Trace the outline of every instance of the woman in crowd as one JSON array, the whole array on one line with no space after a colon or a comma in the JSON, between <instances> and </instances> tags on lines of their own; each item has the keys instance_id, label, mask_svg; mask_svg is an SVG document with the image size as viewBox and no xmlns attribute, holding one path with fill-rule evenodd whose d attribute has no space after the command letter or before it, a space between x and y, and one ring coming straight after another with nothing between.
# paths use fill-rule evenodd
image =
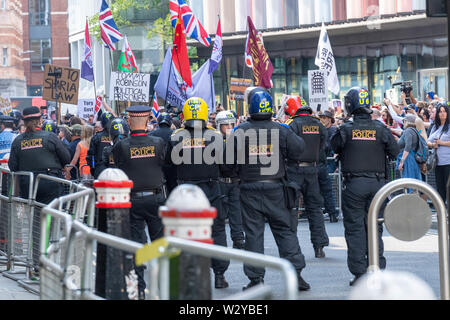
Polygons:
<instances>
[{"instance_id":1,"label":"woman in crowd","mask_svg":"<svg viewBox=\"0 0 450 320\"><path fill-rule=\"evenodd\" d=\"M87 166L86 158L92 136L94 130L92 126L88 125L84 125L82 129L81 137L81 141L78 143L75 154L70 164L70 165L74 166L79 162L79 168L80 176L86 178L91 176L91 171L89 166ZM70 179L70 168L66 168L66 179Z\"/></svg>"},{"instance_id":2,"label":"woman in crowd","mask_svg":"<svg viewBox=\"0 0 450 320\"><path fill-rule=\"evenodd\" d=\"M411 114L407 114L404 119L404 130L402 135L398 142L401 151L398 157L397 162L398 169L402 174L402 178L412 178L422 180L421 172L418 164L415 159L415 150L417 149L419 141L418 133L416 127L416 119L417 117Z\"/></svg>"},{"instance_id":3,"label":"woman in crowd","mask_svg":"<svg viewBox=\"0 0 450 320\"><path fill-rule=\"evenodd\" d=\"M437 189L445 203L447 195L446 187L450 173L450 142L449 119L449 105L440 104L437 108L433 129L428 140L428 146L431 148L437 149L437 164L435 170L435 174Z\"/></svg>"}]
</instances>

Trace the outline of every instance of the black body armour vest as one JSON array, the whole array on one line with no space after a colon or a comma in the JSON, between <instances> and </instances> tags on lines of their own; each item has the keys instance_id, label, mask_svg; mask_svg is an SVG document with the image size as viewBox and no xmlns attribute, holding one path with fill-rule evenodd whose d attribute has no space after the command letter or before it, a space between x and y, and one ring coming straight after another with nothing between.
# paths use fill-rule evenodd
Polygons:
<instances>
[{"instance_id":1,"label":"black body armour vest","mask_svg":"<svg viewBox=\"0 0 450 320\"><path fill-rule=\"evenodd\" d=\"M305 116L296 116L292 119L292 123L288 123L291 127L293 131L305 141L306 147L304 151L301 156L301 162L319 162L320 145L321 127L320 121L310 116L306 115Z\"/></svg>"},{"instance_id":2,"label":"black body armour vest","mask_svg":"<svg viewBox=\"0 0 450 320\"><path fill-rule=\"evenodd\" d=\"M103 153L103 149L108 146L111 146L111 139L108 133L105 130L98 134L97 146L95 156L96 163L101 163Z\"/></svg>"},{"instance_id":3,"label":"black body armour vest","mask_svg":"<svg viewBox=\"0 0 450 320\"><path fill-rule=\"evenodd\" d=\"M51 132L41 131L34 132L26 133L17 137L19 144L20 156L18 156L19 166L19 171L45 172L49 169L53 169L62 170L62 165L56 153L54 144L49 142Z\"/></svg>"},{"instance_id":4,"label":"black body armour vest","mask_svg":"<svg viewBox=\"0 0 450 320\"><path fill-rule=\"evenodd\" d=\"M283 156L280 149L283 137L280 131L280 125L269 120L259 121L250 120L237 128L234 133L235 137L234 141L237 154L238 174L240 179L245 182L280 179L285 176L285 165ZM273 159L278 162L278 168L272 175L263 175L261 169L271 167L271 163L265 165L261 161L260 156L265 156ZM244 151L245 159L245 164L240 164L239 155ZM272 135L271 130L278 130L278 142ZM255 132L257 139L254 141L246 135L251 135L251 132ZM266 129L267 134L267 138L260 139L264 133L261 129ZM244 150L240 147L243 141ZM278 159L274 159L276 156Z\"/></svg>"},{"instance_id":5,"label":"black body armour vest","mask_svg":"<svg viewBox=\"0 0 450 320\"><path fill-rule=\"evenodd\" d=\"M345 138L345 145L340 158L342 165L342 173L385 173L385 167L386 155L384 143L382 141L383 129L381 125L377 125L371 120L360 120L356 122L344 124L341 129Z\"/></svg>"},{"instance_id":6,"label":"black body armour vest","mask_svg":"<svg viewBox=\"0 0 450 320\"><path fill-rule=\"evenodd\" d=\"M223 145L223 138L220 133L211 128L205 128L201 129L202 134L198 137L194 136L194 129L189 127L188 128L176 130L173 134L170 143L177 150L173 151L182 159L187 158L180 164L176 164L177 172L177 179L181 181L195 181L218 180L220 174L219 161L216 161L212 164L205 163L204 153L206 154L205 150L213 143L216 144L218 140ZM212 158L216 158L216 152L208 152ZM213 138L204 139L206 133ZM197 164L195 164L195 160L199 160ZM172 161L174 160L172 156Z\"/></svg>"},{"instance_id":7,"label":"black body armour vest","mask_svg":"<svg viewBox=\"0 0 450 320\"><path fill-rule=\"evenodd\" d=\"M164 183L164 177L162 169L165 157L165 152L164 143L161 139L152 137L145 135L133 136L120 141L117 146L122 156L116 165L128 175L129 179L134 182L133 192L140 192L152 190L161 187Z\"/></svg>"}]
</instances>

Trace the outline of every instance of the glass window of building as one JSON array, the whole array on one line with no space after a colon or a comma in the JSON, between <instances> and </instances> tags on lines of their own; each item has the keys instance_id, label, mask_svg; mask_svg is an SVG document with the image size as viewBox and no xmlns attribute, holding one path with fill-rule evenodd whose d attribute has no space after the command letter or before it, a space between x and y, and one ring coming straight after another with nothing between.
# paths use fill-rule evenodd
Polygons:
<instances>
[{"instance_id":1,"label":"glass window of building","mask_svg":"<svg viewBox=\"0 0 450 320\"><path fill-rule=\"evenodd\" d=\"M3 48L3 54L2 58L3 56L2 64L3 66L7 66L8 64L8 52L7 48Z\"/></svg>"},{"instance_id":2,"label":"glass window of building","mask_svg":"<svg viewBox=\"0 0 450 320\"><path fill-rule=\"evenodd\" d=\"M299 24L299 17L298 0L285 0L285 25L288 26L298 26Z\"/></svg>"},{"instance_id":3,"label":"glass window of building","mask_svg":"<svg viewBox=\"0 0 450 320\"><path fill-rule=\"evenodd\" d=\"M30 47L33 52L31 54L31 71L38 72L43 71L46 64L51 64L51 57L52 59L51 50L51 39L45 39L43 40L30 40Z\"/></svg>"},{"instance_id":4,"label":"glass window of building","mask_svg":"<svg viewBox=\"0 0 450 320\"><path fill-rule=\"evenodd\" d=\"M49 25L50 11L50 7L49 0L29 0L29 9L30 25L40 26L44 26Z\"/></svg>"},{"instance_id":5,"label":"glass window of building","mask_svg":"<svg viewBox=\"0 0 450 320\"><path fill-rule=\"evenodd\" d=\"M6 0L1 0L1 9L4 10L6 9Z\"/></svg>"}]
</instances>

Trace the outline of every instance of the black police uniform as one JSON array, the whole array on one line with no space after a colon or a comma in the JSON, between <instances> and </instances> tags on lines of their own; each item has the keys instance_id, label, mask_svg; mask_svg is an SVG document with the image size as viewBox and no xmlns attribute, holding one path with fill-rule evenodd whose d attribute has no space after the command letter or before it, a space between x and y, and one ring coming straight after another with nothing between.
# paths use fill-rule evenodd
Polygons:
<instances>
[{"instance_id":1,"label":"black police uniform","mask_svg":"<svg viewBox=\"0 0 450 320\"><path fill-rule=\"evenodd\" d=\"M305 266L305 260L301 250L290 212L287 207L282 179L286 176L285 159L299 161L305 146L304 140L294 134L289 128L276 122L272 122L269 115L268 119L255 121L251 119L237 127L234 133L234 145L236 149L235 155L245 149L245 161L243 165L237 162L237 172L241 181L240 188L240 197L243 225L245 233L245 250L258 253L264 254L264 241L265 219L267 219L277 245L280 257L289 260L293 265L299 274ZM269 168L270 164L262 164L260 158L254 159L258 154L266 155L276 151L272 149L275 145L279 145L279 152L271 155L278 158L278 167L274 173L267 175L260 170L263 168ZM248 287L263 281L265 273L265 268L244 265L244 272L251 282ZM248 132L250 130L256 130L258 138L257 144L251 144L251 139L246 139L244 148L238 148L239 136ZM267 129L268 137L264 142L259 140L263 129ZM278 140L272 137L271 129L279 132ZM227 144L232 141L229 137ZM227 145L227 154L230 148Z\"/></svg>"},{"instance_id":2,"label":"black police uniform","mask_svg":"<svg viewBox=\"0 0 450 320\"><path fill-rule=\"evenodd\" d=\"M326 134L326 130L319 120L313 117L305 111L299 110L295 116L287 122L287 123L295 133L305 141L306 147L304 151L299 158L288 161L288 179L297 183L303 196L303 201L305 208L305 213L308 219L309 224L311 241L316 253L316 257L323 257L324 255L322 248L329 245L329 239L326 232L322 210L323 200L320 191L317 165L321 149L325 148Z\"/></svg>"},{"instance_id":3,"label":"black police uniform","mask_svg":"<svg viewBox=\"0 0 450 320\"><path fill-rule=\"evenodd\" d=\"M348 256L347 261L349 269L356 279L366 272L368 265L368 251L367 226L368 210L374 196L385 184L385 165L388 158L395 159L399 152L399 148L391 133L387 127L378 121L372 121L370 114L366 113L355 113L353 122L344 123L332 138L331 143L332 148L339 156L344 182L342 198L342 204L344 220L345 234L348 250ZM383 255L383 244L382 237L383 227L380 222L378 229L379 233L379 258L380 268L384 269L386 265L386 260Z\"/></svg>"},{"instance_id":4,"label":"black police uniform","mask_svg":"<svg viewBox=\"0 0 450 320\"><path fill-rule=\"evenodd\" d=\"M114 161L118 168L124 171L133 183L133 187L131 193L131 199L132 207L130 211L131 240L141 243L147 243L145 232L145 223L147 225L151 241L154 241L164 236L162 221L158 214L159 207L165 203L166 195L164 184L164 175L162 169L166 155L166 147L164 142L161 138L148 136L146 131L132 131L130 137L120 141L113 147L112 152L114 157ZM145 288L145 282L143 276L144 267L137 267L136 272L138 276L138 287L140 292L143 292ZM135 106L126 110L133 116L133 112L147 112L142 106ZM148 108L149 113L152 110Z\"/></svg>"},{"instance_id":5,"label":"black police uniform","mask_svg":"<svg viewBox=\"0 0 450 320\"><path fill-rule=\"evenodd\" d=\"M244 231L243 227L240 200L240 189L239 185L240 181L235 167L229 167L225 166L221 166L221 176L219 177L221 192L224 197L222 202L224 214L228 219L230 230L231 238L233 242L233 247L237 249L244 249L245 239Z\"/></svg>"},{"instance_id":6,"label":"black police uniform","mask_svg":"<svg viewBox=\"0 0 450 320\"><path fill-rule=\"evenodd\" d=\"M105 129L102 131L97 133L92 137L89 148L86 158L87 163L93 168L93 175L96 180L101 172L107 168L102 160L103 154L103 149L106 147L111 145L111 139L107 130Z\"/></svg>"},{"instance_id":7,"label":"black police uniform","mask_svg":"<svg viewBox=\"0 0 450 320\"><path fill-rule=\"evenodd\" d=\"M114 161L114 157L112 151L112 150L114 146L111 142L111 145L107 146L103 149L102 156L102 165L106 167L104 168L117 168L117 167Z\"/></svg>"},{"instance_id":8,"label":"black police uniform","mask_svg":"<svg viewBox=\"0 0 450 320\"><path fill-rule=\"evenodd\" d=\"M195 153L199 151L203 152L210 144L220 140L223 144L223 137L218 131L210 127L204 127L195 130L201 130L202 136L209 135L213 138L209 141L202 138L194 137L194 128L187 122L184 129L175 130L171 138L168 154L170 155L172 151L180 142L184 145L179 155L183 158L184 150L191 153L190 164L183 163L176 165L177 172L178 184L192 184L197 186L203 190L211 205L217 209L217 216L214 220L212 228L212 237L215 245L227 246L224 214L222 208L222 197L219 183L220 167L219 163L209 164L205 164L203 155L199 158L203 163L194 164ZM230 264L230 260L223 260L211 259L211 266L216 276L223 276ZM200 124L202 120L193 120Z\"/></svg>"},{"instance_id":9,"label":"black police uniform","mask_svg":"<svg viewBox=\"0 0 450 320\"><path fill-rule=\"evenodd\" d=\"M328 130L325 130L326 137L325 142L325 148L320 149L318 169L318 180L321 194L324 202L324 206L325 212L329 214L330 222L338 222L338 217L339 213L336 208L336 204L335 199L333 192L333 183L329 175L328 165L327 158L330 153L331 147L329 141Z\"/></svg>"},{"instance_id":10,"label":"black police uniform","mask_svg":"<svg viewBox=\"0 0 450 320\"><path fill-rule=\"evenodd\" d=\"M163 168L164 175L165 177L167 190L169 195L177 185L177 169L172 164L166 163ZM164 124L160 124L158 129L150 133L148 135L162 138L168 147L170 142L170 138L174 131L168 126Z\"/></svg>"}]
</instances>

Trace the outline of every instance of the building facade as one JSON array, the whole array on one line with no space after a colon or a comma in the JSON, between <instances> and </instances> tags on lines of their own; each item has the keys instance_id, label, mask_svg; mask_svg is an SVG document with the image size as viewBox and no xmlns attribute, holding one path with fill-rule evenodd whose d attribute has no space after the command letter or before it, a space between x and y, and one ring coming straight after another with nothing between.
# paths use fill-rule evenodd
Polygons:
<instances>
[{"instance_id":1,"label":"building facade","mask_svg":"<svg viewBox=\"0 0 450 320\"><path fill-rule=\"evenodd\" d=\"M22 7L20 0L0 0L0 56L0 94L5 97L22 96L26 95L26 86L25 75L22 60L25 55L23 46Z\"/></svg>"},{"instance_id":2,"label":"building facade","mask_svg":"<svg viewBox=\"0 0 450 320\"><path fill-rule=\"evenodd\" d=\"M257 29L263 33L265 46L274 66L273 82L275 87L271 90L278 105L283 94L291 94L300 95L308 99L308 70L319 69L314 64L322 21L325 23L335 56L341 91L338 96L330 95L330 99L341 99L351 87L358 85L367 87L371 92L374 104L382 102L385 91L391 88L393 83L413 80L414 94L423 99L427 91L435 91L439 96L448 97L448 57L447 18L426 18L426 0L233 0L204 0L196 2L196 12L201 11L205 28L211 34L215 33L220 15L224 41L222 70L215 72L215 82L217 99L227 105L229 98L228 94L230 77L252 78L252 71L244 66L244 51L247 32L247 16L251 17ZM212 49L198 46L198 55L201 62L210 57ZM196 42L190 41L191 45L197 46ZM236 107L233 101L230 106Z\"/></svg>"},{"instance_id":3,"label":"building facade","mask_svg":"<svg viewBox=\"0 0 450 320\"><path fill-rule=\"evenodd\" d=\"M68 28L68 11L67 0L21 0L22 4L23 28L23 46L25 54L23 60L28 96L42 96L42 89L44 73L44 68L46 64L52 64L64 67L70 66L69 59Z\"/></svg>"}]
</instances>

